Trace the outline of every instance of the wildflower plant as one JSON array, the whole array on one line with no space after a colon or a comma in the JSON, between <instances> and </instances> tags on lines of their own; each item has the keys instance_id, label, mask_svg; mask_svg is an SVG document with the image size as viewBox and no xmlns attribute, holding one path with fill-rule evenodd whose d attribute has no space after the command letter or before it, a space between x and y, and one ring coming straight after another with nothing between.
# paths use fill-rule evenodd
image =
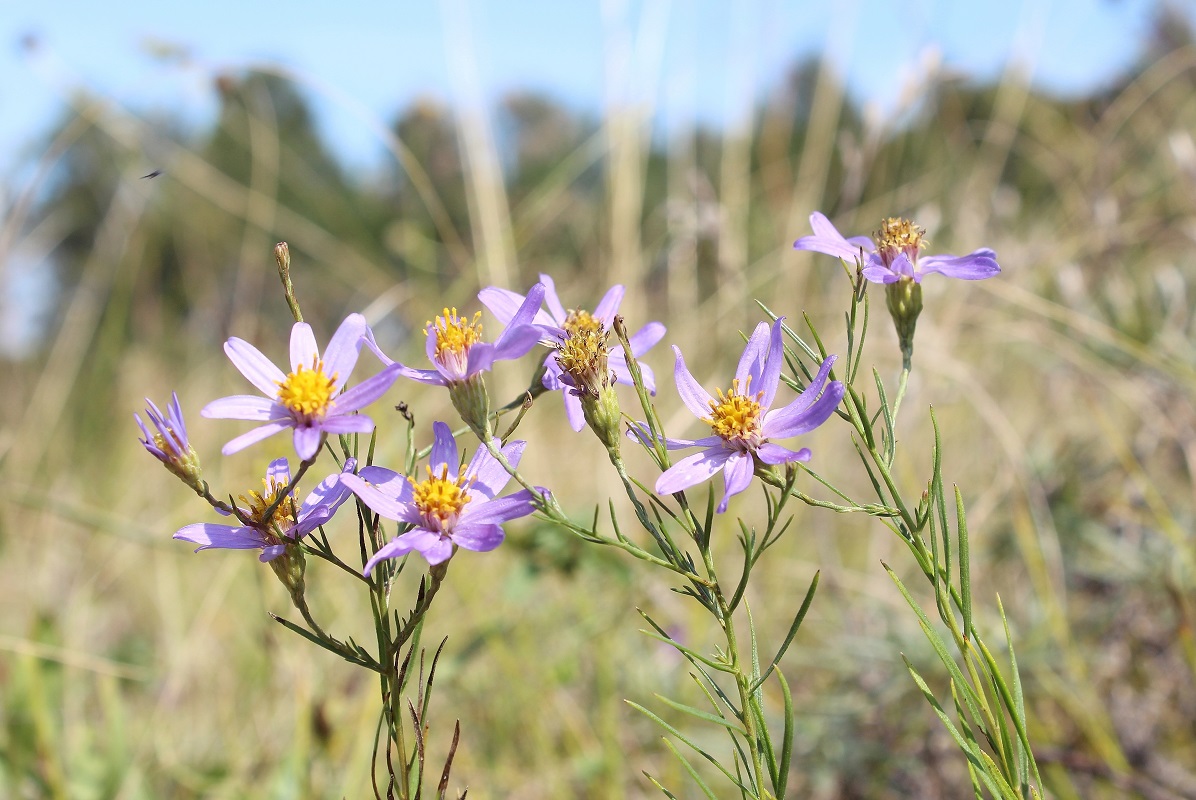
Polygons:
<instances>
[{"instance_id":1,"label":"wildflower plant","mask_svg":"<svg viewBox=\"0 0 1196 800\"><path fill-rule=\"evenodd\" d=\"M669 709L729 737L722 751L646 706L630 703L665 729L667 744L704 796L770 800L792 796L796 716L784 661L813 605L820 577L814 572L797 607L764 609L784 616L787 633L776 642L761 637L749 600L753 571L783 537L820 513L856 514L881 523L904 543L933 595L937 626L910 588L884 565L936 652L950 681L950 697L939 697L907 660L910 675L963 754L975 797L1039 798L1042 783L1031 747L1010 631L997 601L1010 651L1005 666L985 642L975 616L963 491L946 492L936 420L931 473L912 491L894 477L896 419L910 370L921 277L934 272L971 280L999 273L993 251L919 259L923 231L905 220L885 219L875 240L843 238L822 214L812 216L814 233L796 245L852 262L843 350L833 354L807 317L801 334L763 304L731 380L710 393L694 375L675 343L673 380L679 401L706 427L696 439L669 435L656 409L656 378L639 359L665 335L664 325L652 321L630 336L618 312L623 287L611 288L591 312L565 309L547 275L524 296L502 287L485 287L478 298L506 327L492 344L482 337L482 318L447 309L424 328L431 369L412 368L385 356L361 315L347 316L322 355L294 297L285 244L276 249L284 290L296 322L291 334L291 373L285 374L249 343L230 338L225 351L263 396L222 398L205 407L204 416L262 422L224 447L227 456L291 427L300 463L293 474L285 456L272 460L261 489L220 500L211 493L189 441L177 396L164 414L150 402L147 424L137 417L146 449L229 521L188 524L174 535L200 548L260 550L304 619L302 624L273 615L284 628L378 676L380 711L375 757L386 766L375 785L379 797L421 798L426 777L440 775L435 794L444 798L461 730L458 724L441 770L426 767L425 722L440 644L428 664L422 644L431 607L455 559L480 557L503 543L506 523L532 515L586 542L619 550L643 563L704 612L721 643L703 653L674 637L671 624L642 611L650 637L673 647L687 662L709 705L704 709L664 697ZM571 427L597 435L635 515L630 527L609 500L607 517L578 522L565 513L556 495L520 471L526 450L554 444L511 438L541 393L562 390ZM377 641L370 647L325 633L308 604L308 562L324 561L369 592ZM427 448L417 449L415 416L403 404L398 434L361 413L400 377L444 388L464 427L436 421ZM901 290L912 305L886 298L898 328L904 366L894 401L877 371L861 378L871 282ZM532 368L527 391L502 406L491 399L483 375L501 361L522 358L538 344L549 348ZM876 497L856 499L818 474L819 464L854 450ZM324 531L353 497L357 523L356 559L343 560L344 537ZM383 372L350 387L350 372L363 345L380 357ZM395 577L408 568L425 570L405 611L393 594ZM373 462L379 437L404 443L405 461L395 469ZM296 485L321 457L336 464L300 504ZM638 475L624 457L626 447L641 448L652 468ZM729 564L722 540L737 539L739 556ZM623 411L619 391L634 399L634 414ZM825 426L817 449L805 436ZM678 791L647 775L668 798ZM472 447L457 438L472 431ZM749 508L763 514L734 518Z\"/></svg>"}]
</instances>

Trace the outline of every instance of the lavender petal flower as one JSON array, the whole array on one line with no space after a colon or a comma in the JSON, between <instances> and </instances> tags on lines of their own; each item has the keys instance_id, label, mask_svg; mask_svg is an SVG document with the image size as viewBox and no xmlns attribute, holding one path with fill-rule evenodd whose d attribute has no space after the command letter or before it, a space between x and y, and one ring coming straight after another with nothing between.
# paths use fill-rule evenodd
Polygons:
<instances>
[{"instance_id":1,"label":"lavender petal flower","mask_svg":"<svg viewBox=\"0 0 1196 800\"><path fill-rule=\"evenodd\" d=\"M786 438L814 429L833 414L844 394L843 384L837 381L827 382L835 357L826 358L810 386L785 407L772 410L783 362L782 319L778 319L770 326L761 322L752 333L740 359L729 391L710 395L691 374L679 348L673 347L676 357L674 376L680 397L690 411L713 428L713 435L698 439L664 439L668 449L702 447L699 452L682 459L661 474L654 485L658 495L678 492L714 477L721 470L724 474L724 496L716 510L725 512L730 498L748 488L758 464L775 465L810 459L809 449L792 451L770 440ZM650 433L645 423L638 423L628 433L642 443L650 443Z\"/></svg>"}]
</instances>

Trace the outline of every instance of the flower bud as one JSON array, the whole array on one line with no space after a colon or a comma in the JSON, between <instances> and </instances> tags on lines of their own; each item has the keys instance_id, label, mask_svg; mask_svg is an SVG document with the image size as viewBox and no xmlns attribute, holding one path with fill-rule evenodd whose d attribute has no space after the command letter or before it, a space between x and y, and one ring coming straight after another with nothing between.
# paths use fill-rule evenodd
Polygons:
<instances>
[{"instance_id":1,"label":"flower bud","mask_svg":"<svg viewBox=\"0 0 1196 800\"><path fill-rule=\"evenodd\" d=\"M489 416L490 412L490 400L483 376L479 373L467 376L464 380L449 382L447 385L452 403L462 419L481 440L485 441L492 438Z\"/></svg>"},{"instance_id":2,"label":"flower bud","mask_svg":"<svg viewBox=\"0 0 1196 800\"><path fill-rule=\"evenodd\" d=\"M304 555L300 546L293 541L289 541L286 545L283 553L268 562L277 577L287 590L295 606L301 608L304 602L305 582L304 576L306 564Z\"/></svg>"},{"instance_id":3,"label":"flower bud","mask_svg":"<svg viewBox=\"0 0 1196 800\"><path fill-rule=\"evenodd\" d=\"M912 359L914 334L917 319L923 308L921 285L912 278L904 276L895 282L886 285L886 302L895 325L905 367L908 368Z\"/></svg>"}]
</instances>

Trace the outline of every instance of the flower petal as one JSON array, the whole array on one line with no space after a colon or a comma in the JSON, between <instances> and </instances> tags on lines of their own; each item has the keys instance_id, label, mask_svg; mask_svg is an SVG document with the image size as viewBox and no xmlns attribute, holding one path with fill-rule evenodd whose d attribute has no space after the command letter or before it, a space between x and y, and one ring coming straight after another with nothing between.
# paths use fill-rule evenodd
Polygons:
<instances>
[{"instance_id":1,"label":"flower petal","mask_svg":"<svg viewBox=\"0 0 1196 800\"><path fill-rule=\"evenodd\" d=\"M456 479L460 462L458 447L449 425L441 420L433 423L434 439L428 463L433 472L439 476L443 467L447 467L449 479Z\"/></svg>"},{"instance_id":2,"label":"flower petal","mask_svg":"<svg viewBox=\"0 0 1196 800\"><path fill-rule=\"evenodd\" d=\"M571 391L565 389L562 393L563 400L567 419L571 427L575 432L579 432L585 428L586 424L580 398Z\"/></svg>"},{"instance_id":3,"label":"flower petal","mask_svg":"<svg viewBox=\"0 0 1196 800\"><path fill-rule=\"evenodd\" d=\"M290 338L290 354L291 373L296 372L301 365L311 370L320 356L318 345L311 326L303 322L298 322L293 325Z\"/></svg>"},{"instance_id":4,"label":"flower petal","mask_svg":"<svg viewBox=\"0 0 1196 800\"><path fill-rule=\"evenodd\" d=\"M495 459L485 447L480 445L466 469L463 477L474 482L470 490L470 494L479 494L488 498L493 498L507 485L511 477L504 467ZM499 450L513 467L518 467L527 441L515 440Z\"/></svg>"},{"instance_id":5,"label":"flower petal","mask_svg":"<svg viewBox=\"0 0 1196 800\"><path fill-rule=\"evenodd\" d=\"M713 398L694 378L686 366L680 350L675 344L673 348L676 357L674 377L678 392L684 404L699 420L709 416Z\"/></svg>"},{"instance_id":6,"label":"flower petal","mask_svg":"<svg viewBox=\"0 0 1196 800\"><path fill-rule=\"evenodd\" d=\"M797 451L793 451L771 442L766 442L756 450L756 456L764 463L772 465L778 465L796 461L805 462L810 460L811 452L807 447Z\"/></svg>"},{"instance_id":7,"label":"flower petal","mask_svg":"<svg viewBox=\"0 0 1196 800\"><path fill-rule=\"evenodd\" d=\"M342 414L326 417L320 424L321 429L326 433L335 434L349 434L353 433L368 434L372 432L374 425L372 418L366 415L357 413Z\"/></svg>"},{"instance_id":8,"label":"flower petal","mask_svg":"<svg viewBox=\"0 0 1196 800\"><path fill-rule=\"evenodd\" d=\"M753 331L739 360L735 374L740 394L753 395L760 390L761 376L768 363L768 358L771 348L771 335L767 323L760 322Z\"/></svg>"},{"instance_id":9,"label":"flower petal","mask_svg":"<svg viewBox=\"0 0 1196 800\"><path fill-rule=\"evenodd\" d=\"M225 352L236 368L257 388L267 397L274 398L278 396L279 384L286 380L286 375L249 342L232 336L224 345Z\"/></svg>"},{"instance_id":10,"label":"flower petal","mask_svg":"<svg viewBox=\"0 0 1196 800\"><path fill-rule=\"evenodd\" d=\"M805 433L815 429L828 419L838 406L844 395L844 385L838 381L832 381L815 402L811 403L801 395L789 405L779 410L775 416L767 415L762 425L762 434L768 438L787 438Z\"/></svg>"},{"instance_id":11,"label":"flower petal","mask_svg":"<svg viewBox=\"0 0 1196 800\"><path fill-rule=\"evenodd\" d=\"M554 280L548 275L540 272L539 281L544 287L544 303L549 311L546 315L552 320L548 324L555 326L563 325L568 316L556 290Z\"/></svg>"},{"instance_id":12,"label":"flower petal","mask_svg":"<svg viewBox=\"0 0 1196 800\"><path fill-rule=\"evenodd\" d=\"M221 451L224 456L232 455L247 447L288 428L293 426L293 422L289 421L285 422L272 422L254 429L231 440L224 445Z\"/></svg>"},{"instance_id":13,"label":"flower petal","mask_svg":"<svg viewBox=\"0 0 1196 800\"><path fill-rule=\"evenodd\" d=\"M718 513L724 513L727 509L729 498L743 491L749 486L754 473L754 460L752 454L736 451L726 461L724 473L724 497L716 509Z\"/></svg>"},{"instance_id":14,"label":"flower petal","mask_svg":"<svg viewBox=\"0 0 1196 800\"><path fill-rule=\"evenodd\" d=\"M657 495L665 495L678 492L709 479L722 468L735 451L721 445L709 448L679 461L659 476L654 487Z\"/></svg>"},{"instance_id":15,"label":"flower petal","mask_svg":"<svg viewBox=\"0 0 1196 800\"><path fill-rule=\"evenodd\" d=\"M508 327L499 339L493 346L491 357L484 367L479 367L479 371L489 369L493 361L516 359L524 355L542 341L543 336L542 329L531 325L522 325L515 327ZM475 361L474 353L482 345L474 345L470 353L470 367L469 374L475 374L473 367Z\"/></svg>"},{"instance_id":16,"label":"flower petal","mask_svg":"<svg viewBox=\"0 0 1196 800\"><path fill-rule=\"evenodd\" d=\"M896 282L900 276L887 266L883 262L877 255L871 253L866 259L861 271L861 273L865 279L872 283L889 284Z\"/></svg>"},{"instance_id":17,"label":"flower petal","mask_svg":"<svg viewBox=\"0 0 1196 800\"><path fill-rule=\"evenodd\" d=\"M380 398L395 382L404 368L401 364L396 363L388 367L381 372L359 383L335 398L333 403L334 413L343 414L355 411L368 405Z\"/></svg>"},{"instance_id":18,"label":"flower petal","mask_svg":"<svg viewBox=\"0 0 1196 800\"><path fill-rule=\"evenodd\" d=\"M421 520L417 510L410 503L410 490L408 490L405 498L401 495L397 497L390 491L384 491L359 476L350 474L342 474L340 480L346 486L372 510L386 518L411 524L418 524Z\"/></svg>"},{"instance_id":19,"label":"flower petal","mask_svg":"<svg viewBox=\"0 0 1196 800\"><path fill-rule=\"evenodd\" d=\"M235 419L266 422L267 421L281 421L290 417L286 409L272 399L249 395L234 395L215 400L207 404L200 412L201 416L211 419Z\"/></svg>"},{"instance_id":20,"label":"flower petal","mask_svg":"<svg viewBox=\"0 0 1196 800\"><path fill-rule=\"evenodd\" d=\"M368 577L376 565L384 560L403 556L415 549L414 544L410 539L405 540L400 536L380 548L367 562L363 570L363 574Z\"/></svg>"},{"instance_id":21,"label":"flower petal","mask_svg":"<svg viewBox=\"0 0 1196 800\"><path fill-rule=\"evenodd\" d=\"M196 551L215 548L226 549L257 549L264 546L265 542L260 532L246 526L232 526L208 523L193 523L185 526L177 531L172 538L187 541L201 545Z\"/></svg>"},{"instance_id":22,"label":"flower petal","mask_svg":"<svg viewBox=\"0 0 1196 800\"><path fill-rule=\"evenodd\" d=\"M344 387L357 362L368 326L362 314L354 313L346 317L333 335L325 351L323 359L325 374L329 376L335 376L334 387L338 392Z\"/></svg>"},{"instance_id":23,"label":"flower petal","mask_svg":"<svg viewBox=\"0 0 1196 800\"><path fill-rule=\"evenodd\" d=\"M866 254L871 248L872 242L864 237L855 237L851 240L845 239L826 216L819 212L814 212L809 218L814 235L801 237L794 244L795 249L824 253L851 262L861 257L861 247Z\"/></svg>"},{"instance_id":24,"label":"flower petal","mask_svg":"<svg viewBox=\"0 0 1196 800\"><path fill-rule=\"evenodd\" d=\"M287 458L283 457L272 460L268 465L265 478L267 482L276 484L282 486L289 485L291 478L291 473Z\"/></svg>"},{"instance_id":25,"label":"flower petal","mask_svg":"<svg viewBox=\"0 0 1196 800\"><path fill-rule=\"evenodd\" d=\"M762 392L760 403L763 409L771 408L779 382L779 377L784 358L782 336L782 329L784 317L779 317L774 322L770 329L769 346L764 367L759 379L752 387L753 392Z\"/></svg>"},{"instance_id":26,"label":"flower petal","mask_svg":"<svg viewBox=\"0 0 1196 800\"><path fill-rule=\"evenodd\" d=\"M766 437L770 436L770 426L777 417L795 415L809 407L821 394L830 372L838 357L832 354L824 360L810 384L796 398L783 408L773 410L767 413L762 421L763 429L762 433Z\"/></svg>"},{"instance_id":27,"label":"flower petal","mask_svg":"<svg viewBox=\"0 0 1196 800\"><path fill-rule=\"evenodd\" d=\"M464 549L477 552L487 552L495 549L503 542L505 535L499 524L474 522L465 524L458 523L454 528L451 537L453 543Z\"/></svg>"},{"instance_id":28,"label":"flower petal","mask_svg":"<svg viewBox=\"0 0 1196 800\"><path fill-rule=\"evenodd\" d=\"M990 249L984 248L967 255L958 257L946 255L930 256L920 260L917 268L921 274L940 273L946 276L966 280L979 280L989 278L1002 272L996 261L995 252Z\"/></svg>"},{"instance_id":29,"label":"flower petal","mask_svg":"<svg viewBox=\"0 0 1196 800\"><path fill-rule=\"evenodd\" d=\"M623 285L616 284L609 289L596 307L592 315L596 319L602 323L604 330L610 330L612 324L625 293L625 289Z\"/></svg>"},{"instance_id":30,"label":"flower petal","mask_svg":"<svg viewBox=\"0 0 1196 800\"><path fill-rule=\"evenodd\" d=\"M632 354L638 357L644 354L662 339L666 332L666 328L661 322L649 322L629 338Z\"/></svg>"},{"instance_id":31,"label":"flower petal","mask_svg":"<svg viewBox=\"0 0 1196 800\"><path fill-rule=\"evenodd\" d=\"M293 442L297 455L304 461L310 461L318 454L324 435L321 425L297 425L293 432Z\"/></svg>"},{"instance_id":32,"label":"flower petal","mask_svg":"<svg viewBox=\"0 0 1196 800\"><path fill-rule=\"evenodd\" d=\"M453 530L453 535L456 539L456 533L462 523L475 524L504 522L531 514L534 510L531 492L525 489L502 498L467 504L460 516L458 524Z\"/></svg>"}]
</instances>

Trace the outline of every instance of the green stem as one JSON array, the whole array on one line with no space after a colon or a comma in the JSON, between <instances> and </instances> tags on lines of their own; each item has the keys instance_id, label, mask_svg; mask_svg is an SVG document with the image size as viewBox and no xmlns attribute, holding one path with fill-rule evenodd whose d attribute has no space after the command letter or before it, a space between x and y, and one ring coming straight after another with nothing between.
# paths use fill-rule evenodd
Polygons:
<instances>
[{"instance_id":1,"label":"green stem","mask_svg":"<svg viewBox=\"0 0 1196 800\"><path fill-rule=\"evenodd\" d=\"M910 359L905 359L897 393L892 410L891 417L895 428L899 409L906 392L909 375L911 370ZM895 437L895 430L892 435Z\"/></svg>"}]
</instances>

